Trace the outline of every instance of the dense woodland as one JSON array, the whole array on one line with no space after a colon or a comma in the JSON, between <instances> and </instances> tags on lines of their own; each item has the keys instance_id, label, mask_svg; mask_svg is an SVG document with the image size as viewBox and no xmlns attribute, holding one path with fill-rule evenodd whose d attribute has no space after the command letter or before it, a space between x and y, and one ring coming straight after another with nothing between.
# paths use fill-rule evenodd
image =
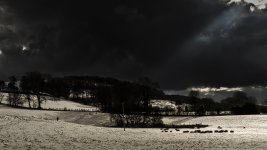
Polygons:
<instances>
[{"instance_id":1,"label":"dense woodland","mask_svg":"<svg viewBox=\"0 0 267 150\"><path fill-rule=\"evenodd\" d=\"M140 78L135 81L123 81L112 78L108 78L95 76L78 76L52 77L51 75L38 72L28 72L19 79L14 76L10 76L8 82L0 81L0 91L8 93L8 104L14 106L20 106L24 103L27 103L31 109L32 108L31 103L34 98L38 100L37 108L41 109L42 103L48 96L56 99L59 98L63 98L67 99L88 105L94 105L99 107L101 111L115 114L119 114L123 113L128 114L159 115L165 114L174 115L182 115L182 112L194 112L194 115L206 115L206 112L214 112L213 114L218 115L223 111L231 111L232 114L251 114L266 113L267 111L266 107L257 105L257 100L243 92L237 92L231 97L224 99L219 103L210 98L200 98L199 91L191 91L188 96L172 95L165 95L156 82L152 82L149 78ZM174 110L170 108L163 108L152 107L149 102L154 99L170 100L175 102L178 107L175 113ZM190 107L183 109L179 107L183 104L189 104ZM0 97L1 102L3 98L3 93Z\"/></svg>"}]
</instances>

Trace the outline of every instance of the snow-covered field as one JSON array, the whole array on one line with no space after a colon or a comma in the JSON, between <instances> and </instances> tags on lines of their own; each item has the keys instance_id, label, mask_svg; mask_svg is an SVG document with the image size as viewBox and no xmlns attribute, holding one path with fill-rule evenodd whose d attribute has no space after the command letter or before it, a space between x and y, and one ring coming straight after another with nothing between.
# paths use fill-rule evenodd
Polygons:
<instances>
[{"instance_id":1,"label":"snow-covered field","mask_svg":"<svg viewBox=\"0 0 267 150\"><path fill-rule=\"evenodd\" d=\"M228 116L189 118L185 117L181 118L172 117L163 119L167 123L176 124L199 123L212 125L205 130L214 130L220 125L223 129L234 130L236 133L209 133L205 134L195 133L183 133L184 129L180 131L170 130L173 132L163 132L159 129L127 129L124 131L120 128L113 128L101 127L100 125L109 122L108 114L84 112L71 112L49 111L33 110L15 109L0 105L0 149L67 149L65 150L74 149L130 149L267 149L267 116L260 115L250 116ZM59 121L55 121L57 116L59 116Z\"/></svg>"},{"instance_id":2,"label":"snow-covered field","mask_svg":"<svg viewBox=\"0 0 267 150\"><path fill-rule=\"evenodd\" d=\"M84 105L83 105L79 103L74 102L65 100L58 100L56 101L49 100L45 101L42 105L42 108L49 109L72 109L70 110L80 109L90 111L97 111L98 109L98 108L90 106Z\"/></svg>"},{"instance_id":3,"label":"snow-covered field","mask_svg":"<svg viewBox=\"0 0 267 150\"><path fill-rule=\"evenodd\" d=\"M100 110L96 107L86 105L82 105L82 104L66 100L62 99L55 99L50 97L46 97L46 99L47 100L43 101L42 105L41 105L43 109L52 109L65 110L63 109L72 110L79 110L92 111L96 111ZM35 96L33 99L33 102L31 102L31 107L37 107L37 100ZM4 93L4 97L2 101L3 104L8 104L7 97L8 94L6 93ZM29 107L28 104L29 103L25 100L23 107Z\"/></svg>"},{"instance_id":4,"label":"snow-covered field","mask_svg":"<svg viewBox=\"0 0 267 150\"><path fill-rule=\"evenodd\" d=\"M170 108L175 109L177 108L177 104L176 106L175 102L166 100L151 100L150 103L152 106L153 107L166 108L166 107Z\"/></svg>"}]
</instances>

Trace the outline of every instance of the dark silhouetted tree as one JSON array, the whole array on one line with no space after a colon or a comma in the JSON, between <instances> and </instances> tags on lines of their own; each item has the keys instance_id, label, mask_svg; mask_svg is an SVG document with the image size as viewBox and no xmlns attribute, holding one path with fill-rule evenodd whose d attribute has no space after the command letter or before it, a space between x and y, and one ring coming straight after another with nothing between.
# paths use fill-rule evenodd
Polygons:
<instances>
[{"instance_id":1,"label":"dark silhouetted tree","mask_svg":"<svg viewBox=\"0 0 267 150\"><path fill-rule=\"evenodd\" d=\"M229 108L238 106L240 107L247 103L257 104L256 103L257 101L255 97L247 96L248 95L244 92L240 91L236 92L235 92L232 97L227 98L221 101L221 103L226 109L228 108L229 110Z\"/></svg>"},{"instance_id":2,"label":"dark silhouetted tree","mask_svg":"<svg viewBox=\"0 0 267 150\"><path fill-rule=\"evenodd\" d=\"M47 80L46 84L45 89L44 91L52 95L52 96L60 98L61 97L68 98L70 94L70 90L69 85L65 82L63 78L49 78L51 79Z\"/></svg>"},{"instance_id":3,"label":"dark silhouetted tree","mask_svg":"<svg viewBox=\"0 0 267 150\"><path fill-rule=\"evenodd\" d=\"M2 93L0 93L0 104L1 104L4 98L4 94Z\"/></svg>"},{"instance_id":4,"label":"dark silhouetted tree","mask_svg":"<svg viewBox=\"0 0 267 150\"><path fill-rule=\"evenodd\" d=\"M1 91L5 89L5 82L1 80L0 81L0 89ZM2 93L0 93L0 103L2 103L4 96L4 94Z\"/></svg>"},{"instance_id":5,"label":"dark silhouetted tree","mask_svg":"<svg viewBox=\"0 0 267 150\"><path fill-rule=\"evenodd\" d=\"M97 100L100 104L100 109L104 112L108 112L112 111L112 93L111 89L112 90L110 86L100 86L96 88L96 96Z\"/></svg>"},{"instance_id":6,"label":"dark silhouetted tree","mask_svg":"<svg viewBox=\"0 0 267 150\"><path fill-rule=\"evenodd\" d=\"M38 107L40 110L42 102L46 99L44 98L46 97L42 96L42 91L43 93L46 82L46 79L47 75L39 72L28 72L23 78L23 86L24 90L29 91L33 94L36 95L38 104Z\"/></svg>"},{"instance_id":7,"label":"dark silhouetted tree","mask_svg":"<svg viewBox=\"0 0 267 150\"><path fill-rule=\"evenodd\" d=\"M147 113L145 114L149 114L149 105L151 98L156 97L161 94L164 95L162 91L162 94L160 90L157 90L159 87L158 83L154 82L153 82L147 77L142 77L137 80L137 84L141 85L142 91L143 95L142 93L142 98L145 112Z\"/></svg>"},{"instance_id":8,"label":"dark silhouetted tree","mask_svg":"<svg viewBox=\"0 0 267 150\"><path fill-rule=\"evenodd\" d=\"M199 91L191 90L193 91L190 91L188 95L189 97L189 102L188 100L189 104L193 105L192 106L191 109L192 107L192 109L195 113L197 115L199 100L200 100L199 97L200 94Z\"/></svg>"},{"instance_id":9,"label":"dark silhouetted tree","mask_svg":"<svg viewBox=\"0 0 267 150\"><path fill-rule=\"evenodd\" d=\"M243 105L242 108L242 113L245 114L258 114L259 112L257 105L252 103L247 103Z\"/></svg>"},{"instance_id":10,"label":"dark silhouetted tree","mask_svg":"<svg viewBox=\"0 0 267 150\"><path fill-rule=\"evenodd\" d=\"M32 90L30 86L31 86L30 82L31 84L30 78L26 76L22 76L21 79L20 86L22 91L25 92L25 96L24 97L25 99L28 103L29 108L31 108L31 102L33 102L33 97L31 91Z\"/></svg>"},{"instance_id":11,"label":"dark silhouetted tree","mask_svg":"<svg viewBox=\"0 0 267 150\"><path fill-rule=\"evenodd\" d=\"M0 81L0 90L4 90L5 88L5 82L1 80Z\"/></svg>"},{"instance_id":12,"label":"dark silhouetted tree","mask_svg":"<svg viewBox=\"0 0 267 150\"><path fill-rule=\"evenodd\" d=\"M253 113L258 111L257 109L253 109L257 107L256 105L257 101L255 97L247 96L248 95L244 92L240 91L236 92L235 92L232 97L228 98L225 99L220 102L225 110L230 110L235 114L244 114ZM249 110L244 110L247 109Z\"/></svg>"},{"instance_id":13,"label":"dark silhouetted tree","mask_svg":"<svg viewBox=\"0 0 267 150\"><path fill-rule=\"evenodd\" d=\"M114 86L112 89L112 99L113 109L118 112L122 112L122 104L124 104L125 112L126 113L134 113L141 112L141 104L143 107L142 100L143 92L141 89L140 85L135 84L127 82L122 82L114 85Z\"/></svg>"},{"instance_id":14,"label":"dark silhouetted tree","mask_svg":"<svg viewBox=\"0 0 267 150\"><path fill-rule=\"evenodd\" d=\"M15 76L11 76L7 79L9 79L8 88L10 91L17 91L18 89L17 85L16 87L17 78Z\"/></svg>"},{"instance_id":15,"label":"dark silhouetted tree","mask_svg":"<svg viewBox=\"0 0 267 150\"><path fill-rule=\"evenodd\" d=\"M9 78L8 89L9 91L7 100L8 100L9 105L15 106L22 105L23 103L22 98L21 100L21 95L20 95L18 90L20 89L16 86L17 80L15 76L10 76Z\"/></svg>"}]
</instances>

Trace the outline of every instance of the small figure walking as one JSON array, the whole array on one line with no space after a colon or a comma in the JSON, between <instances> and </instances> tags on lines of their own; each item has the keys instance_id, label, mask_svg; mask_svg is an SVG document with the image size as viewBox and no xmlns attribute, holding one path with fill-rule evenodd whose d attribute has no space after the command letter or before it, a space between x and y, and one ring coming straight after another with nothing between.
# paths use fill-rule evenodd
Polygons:
<instances>
[{"instance_id":1,"label":"small figure walking","mask_svg":"<svg viewBox=\"0 0 267 150\"><path fill-rule=\"evenodd\" d=\"M59 119L58 115L56 119L57 119L58 122Z\"/></svg>"}]
</instances>

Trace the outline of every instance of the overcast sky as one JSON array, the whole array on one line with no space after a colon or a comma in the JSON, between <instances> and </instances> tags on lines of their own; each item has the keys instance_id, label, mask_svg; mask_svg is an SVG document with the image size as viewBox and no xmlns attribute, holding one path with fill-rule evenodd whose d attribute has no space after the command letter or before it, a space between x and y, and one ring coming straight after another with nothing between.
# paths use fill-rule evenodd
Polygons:
<instances>
[{"instance_id":1,"label":"overcast sky","mask_svg":"<svg viewBox=\"0 0 267 150\"><path fill-rule=\"evenodd\" d=\"M230 87L237 87L255 85L267 85L267 13L264 9L266 1L246 0L255 4L240 4L231 3L238 0L121 0L104 0L90 1L78 0L74 1L50 0L0 0L0 79L6 79L11 75L20 75L28 71L33 71L37 70L55 75L92 75L107 76L127 80L134 80L139 77L146 76L159 83L163 89L172 89L177 90L195 86Z\"/></svg>"}]
</instances>

